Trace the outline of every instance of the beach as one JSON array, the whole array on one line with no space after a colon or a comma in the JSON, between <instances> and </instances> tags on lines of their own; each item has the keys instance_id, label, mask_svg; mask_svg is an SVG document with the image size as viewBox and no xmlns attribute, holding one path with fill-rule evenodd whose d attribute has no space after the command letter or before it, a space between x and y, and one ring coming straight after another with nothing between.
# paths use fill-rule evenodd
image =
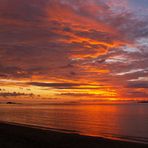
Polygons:
<instances>
[{"instance_id":1,"label":"beach","mask_svg":"<svg viewBox=\"0 0 148 148\"><path fill-rule=\"evenodd\" d=\"M148 146L148 145L144 144L137 143L131 142L127 142L115 140L106 139L97 137L85 136L77 134L67 133L49 130L47 129L41 129L36 127L32 127L23 125L18 125L7 123L2 123L4 122L0 123L0 148L83 148L81 147L88 148L109 148L107 147L114 148L126 148L130 147L139 148L147 148Z\"/></svg>"}]
</instances>

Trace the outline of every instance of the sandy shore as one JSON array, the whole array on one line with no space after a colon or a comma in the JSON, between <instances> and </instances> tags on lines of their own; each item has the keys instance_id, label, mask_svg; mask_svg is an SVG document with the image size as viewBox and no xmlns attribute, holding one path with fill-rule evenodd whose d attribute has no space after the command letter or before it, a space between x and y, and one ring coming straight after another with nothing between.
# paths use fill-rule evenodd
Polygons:
<instances>
[{"instance_id":1,"label":"sandy shore","mask_svg":"<svg viewBox=\"0 0 148 148\"><path fill-rule=\"evenodd\" d=\"M0 123L0 148L133 148L148 148L148 145L135 143L118 141L114 140L110 140L102 138L86 136L82 136L77 134L70 134L41 129L29 127L27 127L23 125L14 125L6 123Z\"/></svg>"}]
</instances>

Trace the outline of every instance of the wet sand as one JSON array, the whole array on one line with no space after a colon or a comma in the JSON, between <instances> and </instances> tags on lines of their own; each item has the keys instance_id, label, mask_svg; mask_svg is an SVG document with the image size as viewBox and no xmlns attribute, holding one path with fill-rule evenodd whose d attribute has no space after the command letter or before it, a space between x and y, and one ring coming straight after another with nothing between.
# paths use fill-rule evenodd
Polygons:
<instances>
[{"instance_id":1,"label":"wet sand","mask_svg":"<svg viewBox=\"0 0 148 148\"><path fill-rule=\"evenodd\" d=\"M125 142L116 140L111 140L102 138L87 136L81 136L83 135L65 133L54 131L41 129L33 127L30 127L22 125L17 125L6 123L0 123L0 148L133 148L148 148L148 145L129 142Z\"/></svg>"}]
</instances>

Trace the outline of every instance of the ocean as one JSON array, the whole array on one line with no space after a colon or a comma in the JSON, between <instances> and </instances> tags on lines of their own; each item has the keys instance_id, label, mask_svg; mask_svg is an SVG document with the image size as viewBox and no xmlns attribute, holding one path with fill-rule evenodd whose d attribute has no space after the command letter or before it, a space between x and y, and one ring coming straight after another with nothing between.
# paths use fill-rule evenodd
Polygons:
<instances>
[{"instance_id":1,"label":"ocean","mask_svg":"<svg viewBox=\"0 0 148 148\"><path fill-rule=\"evenodd\" d=\"M99 104L95 105L90 104L80 105L56 105L40 104L36 105L20 104L0 104L0 121L15 123L23 124L40 127L41 128L73 133L77 133L83 135L95 136L121 140L130 141L135 141L141 143L148 143L148 104L132 103L127 104Z\"/></svg>"}]
</instances>

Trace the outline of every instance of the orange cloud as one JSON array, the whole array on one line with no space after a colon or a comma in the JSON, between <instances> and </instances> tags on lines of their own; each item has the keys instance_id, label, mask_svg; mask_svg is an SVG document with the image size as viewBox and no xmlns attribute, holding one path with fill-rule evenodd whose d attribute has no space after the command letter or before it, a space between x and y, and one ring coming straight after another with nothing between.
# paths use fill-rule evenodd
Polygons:
<instances>
[{"instance_id":1,"label":"orange cloud","mask_svg":"<svg viewBox=\"0 0 148 148\"><path fill-rule=\"evenodd\" d=\"M99 0L91 0L81 1L77 0L73 1L61 0L19 0L13 0L13 2L3 1L0 7L1 12L0 17L0 24L1 30L0 43L1 47L0 56L0 78L2 85L7 86L7 90L13 92L12 88L14 87L18 94L23 92L18 88L21 87L31 89L34 94L43 96L48 98L52 97L59 98L66 96L66 98L76 98L73 96L87 96L110 99L129 98L146 98L147 74L147 29L148 23L146 18L140 17L141 13L137 15L136 11L129 7L133 4L129 1L117 1L121 3L110 0L103 1ZM82 84L79 86L64 86L50 87L44 84L43 86L34 86L27 84L32 82L38 82L35 84L46 83L56 83L56 85L60 83L73 83ZM7 81L13 81L11 83Z\"/></svg>"}]
</instances>

